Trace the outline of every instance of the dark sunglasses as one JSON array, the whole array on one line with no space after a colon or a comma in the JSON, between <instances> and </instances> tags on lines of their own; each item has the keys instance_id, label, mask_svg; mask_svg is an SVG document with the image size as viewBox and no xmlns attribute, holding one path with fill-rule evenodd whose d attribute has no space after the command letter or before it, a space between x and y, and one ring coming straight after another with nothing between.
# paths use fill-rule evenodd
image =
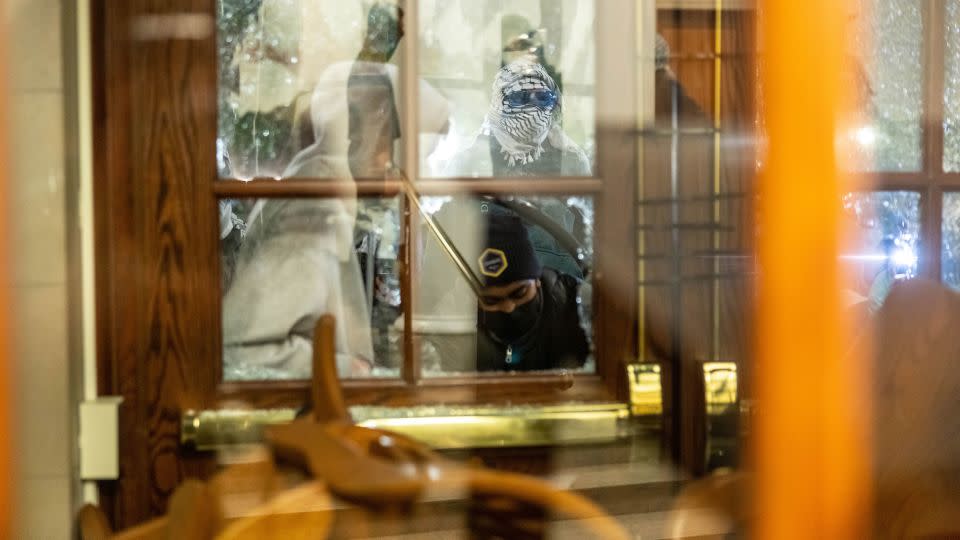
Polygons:
<instances>
[{"instance_id":1,"label":"dark sunglasses","mask_svg":"<svg viewBox=\"0 0 960 540\"><path fill-rule=\"evenodd\" d=\"M520 90L512 92L505 96L505 102L512 107L520 107L530 105L534 105L543 108L550 108L556 105L558 98L557 94L550 90L542 89L540 90Z\"/></svg>"},{"instance_id":2,"label":"dark sunglasses","mask_svg":"<svg viewBox=\"0 0 960 540\"><path fill-rule=\"evenodd\" d=\"M533 285L528 284L518 288L504 296L486 295L480 295L479 300L486 305L495 305L507 299L514 300L519 300L526 296L531 286Z\"/></svg>"}]
</instances>

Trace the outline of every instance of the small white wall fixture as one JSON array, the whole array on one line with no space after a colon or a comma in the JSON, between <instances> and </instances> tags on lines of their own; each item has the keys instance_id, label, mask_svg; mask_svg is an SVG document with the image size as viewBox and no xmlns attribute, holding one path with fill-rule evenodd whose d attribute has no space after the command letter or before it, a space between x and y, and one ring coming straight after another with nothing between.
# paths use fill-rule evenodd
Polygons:
<instances>
[{"instance_id":1,"label":"small white wall fixture","mask_svg":"<svg viewBox=\"0 0 960 540\"><path fill-rule=\"evenodd\" d=\"M79 420L80 476L82 480L104 480L117 479L119 472L118 448L119 428L119 407L123 400L121 396L106 396L91 400L80 403Z\"/></svg>"}]
</instances>

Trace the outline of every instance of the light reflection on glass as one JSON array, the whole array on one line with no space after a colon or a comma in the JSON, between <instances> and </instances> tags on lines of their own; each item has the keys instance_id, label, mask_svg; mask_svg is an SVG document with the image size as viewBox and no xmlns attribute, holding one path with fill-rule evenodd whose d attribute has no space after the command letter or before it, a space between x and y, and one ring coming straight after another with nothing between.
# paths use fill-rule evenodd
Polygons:
<instances>
[{"instance_id":1,"label":"light reflection on glass","mask_svg":"<svg viewBox=\"0 0 960 540\"><path fill-rule=\"evenodd\" d=\"M872 308L876 309L881 306L891 286L897 281L917 277L919 262L918 250L920 221L920 193L904 191L877 191L865 193L848 193L843 198L843 207L846 214L855 219L857 226L857 246L855 252L843 254L841 259L854 266L855 283L852 292L869 301Z\"/></svg>"}]
</instances>

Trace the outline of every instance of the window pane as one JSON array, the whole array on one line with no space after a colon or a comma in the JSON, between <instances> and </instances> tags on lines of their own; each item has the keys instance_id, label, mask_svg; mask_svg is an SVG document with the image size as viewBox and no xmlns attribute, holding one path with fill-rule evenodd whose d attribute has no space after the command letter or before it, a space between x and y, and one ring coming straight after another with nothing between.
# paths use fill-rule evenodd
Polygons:
<instances>
[{"instance_id":1,"label":"window pane","mask_svg":"<svg viewBox=\"0 0 960 540\"><path fill-rule=\"evenodd\" d=\"M960 172L960 0L948 0L946 6L946 32L944 118L944 156L943 167L946 172Z\"/></svg>"},{"instance_id":2,"label":"window pane","mask_svg":"<svg viewBox=\"0 0 960 540\"><path fill-rule=\"evenodd\" d=\"M843 202L846 214L855 220L857 231L855 251L844 255L845 262L850 265L854 282L848 292L850 301L869 301L872 310L880 307L894 282L916 277L919 261L918 253L920 222L920 193L905 191L850 193L845 196Z\"/></svg>"},{"instance_id":3,"label":"window pane","mask_svg":"<svg viewBox=\"0 0 960 540\"><path fill-rule=\"evenodd\" d=\"M869 19L859 21L857 36L861 53L862 72L854 73L855 81L865 95L867 107L867 124L854 131L855 140L862 148L867 157L866 161L858 164L859 168L878 171L916 171L921 169L922 70L922 24L921 3L914 0L876 0L863 8Z\"/></svg>"},{"instance_id":4,"label":"window pane","mask_svg":"<svg viewBox=\"0 0 960 540\"><path fill-rule=\"evenodd\" d=\"M226 178L332 176L328 170L308 166L317 154L337 158L339 167L357 177L384 177L395 165L400 143L397 52L402 34L402 12L392 3L371 3L359 0L218 0L218 60L219 70L217 155L220 176Z\"/></svg>"},{"instance_id":5,"label":"window pane","mask_svg":"<svg viewBox=\"0 0 960 540\"><path fill-rule=\"evenodd\" d=\"M399 198L329 199L292 199L220 200L221 230L223 354L224 380L306 379L311 376L312 332L319 316L328 312L337 318L337 367L341 376L398 376L402 355L402 327L395 324L401 312L397 256L399 249Z\"/></svg>"},{"instance_id":6,"label":"window pane","mask_svg":"<svg viewBox=\"0 0 960 540\"><path fill-rule=\"evenodd\" d=\"M499 0L422 0L420 6L421 120L429 119L432 127L447 124L445 136L426 135L439 130L421 128L421 172L423 176L467 176L474 177L591 175L594 140L594 43L593 38L594 2L574 0L524 0L505 3Z\"/></svg>"},{"instance_id":7,"label":"window pane","mask_svg":"<svg viewBox=\"0 0 960 540\"><path fill-rule=\"evenodd\" d=\"M941 274L942 281L955 289L960 289L960 192L945 193L943 197L942 218Z\"/></svg>"},{"instance_id":8,"label":"window pane","mask_svg":"<svg viewBox=\"0 0 960 540\"><path fill-rule=\"evenodd\" d=\"M414 330L418 335L424 374L428 376L477 371L535 371L557 369L593 371L590 282L593 242L593 200L586 196L516 196L496 199L485 197L424 197L421 204L441 233L437 234L426 222L421 233L423 240L415 274L418 296L414 316ZM469 270L459 270L453 259L459 257ZM445 249L438 238L442 235L453 249ZM479 294L472 289L469 280L476 280Z\"/></svg>"}]
</instances>

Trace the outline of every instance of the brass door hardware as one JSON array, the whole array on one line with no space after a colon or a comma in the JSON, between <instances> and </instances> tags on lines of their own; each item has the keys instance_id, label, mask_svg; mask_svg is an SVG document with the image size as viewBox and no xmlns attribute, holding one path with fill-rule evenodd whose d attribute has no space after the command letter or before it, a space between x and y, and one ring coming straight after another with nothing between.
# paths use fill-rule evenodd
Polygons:
<instances>
[{"instance_id":1,"label":"brass door hardware","mask_svg":"<svg viewBox=\"0 0 960 540\"><path fill-rule=\"evenodd\" d=\"M711 470L724 467L733 467L737 465L738 458L740 411L738 404L738 372L736 362L703 362L706 439L705 453L706 469Z\"/></svg>"},{"instance_id":2,"label":"brass door hardware","mask_svg":"<svg viewBox=\"0 0 960 540\"><path fill-rule=\"evenodd\" d=\"M403 408L359 406L349 408L352 418L360 426L390 430L424 442L436 449L528 446L610 442L626 437L628 432L626 422L630 417L628 405L619 403L574 403L548 406L487 406L465 407L427 406ZM265 410L212 410L183 412L181 423L181 443L203 451L241 444L254 444L262 441L264 426L287 422L295 417L295 409L269 409Z\"/></svg>"}]
</instances>

